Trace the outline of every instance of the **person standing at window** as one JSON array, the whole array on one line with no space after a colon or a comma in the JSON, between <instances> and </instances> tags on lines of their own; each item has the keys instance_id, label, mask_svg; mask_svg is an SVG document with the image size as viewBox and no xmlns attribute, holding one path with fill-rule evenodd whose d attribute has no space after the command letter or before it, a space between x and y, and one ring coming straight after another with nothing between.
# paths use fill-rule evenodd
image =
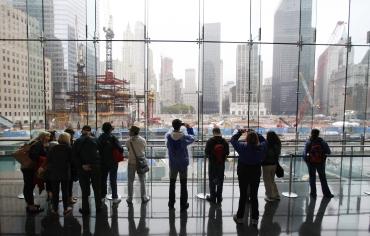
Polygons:
<instances>
[{"instance_id":1,"label":"person standing at window","mask_svg":"<svg viewBox=\"0 0 370 236\"><path fill-rule=\"evenodd\" d=\"M128 196L126 200L127 204L132 204L133 194L133 185L135 177L135 173L137 169L137 162L138 158L145 158L145 152L146 142L144 138L139 135L140 128L134 125L129 129L129 134L130 138L126 142L126 146L129 150L128 157L127 173L128 175ZM141 193L142 203L147 203L150 199L150 197L146 195L146 191L145 182L146 174L144 173L142 174L138 174L140 182L141 188Z\"/></svg>"},{"instance_id":2,"label":"person standing at window","mask_svg":"<svg viewBox=\"0 0 370 236\"><path fill-rule=\"evenodd\" d=\"M223 184L224 180L225 163L226 159L229 154L229 146L226 140L222 136L220 128L216 127L212 129L213 137L208 140L206 144L205 151L206 156L209 160L208 170L209 180L210 196L207 196L207 200L211 202L216 204L221 205L222 199Z\"/></svg>"},{"instance_id":3,"label":"person standing at window","mask_svg":"<svg viewBox=\"0 0 370 236\"><path fill-rule=\"evenodd\" d=\"M244 224L244 219L245 207L247 200L247 191L250 186L251 213L251 224L256 225L258 224L259 213L258 208L258 190L260 182L261 172L261 164L265 155L265 139L261 135L257 135L255 131L242 129L237 132L231 139L230 141L233 146L235 150L239 154L238 161L237 171L239 184L240 194L239 204L237 214L233 216L234 221L238 224ZM246 142L242 142L238 141L238 140L244 132L247 132Z\"/></svg>"},{"instance_id":4,"label":"person standing at window","mask_svg":"<svg viewBox=\"0 0 370 236\"><path fill-rule=\"evenodd\" d=\"M266 151L266 156L262 163L263 174L263 178L265 186L266 194L265 201L271 201L280 200L280 198L276 183L275 182L275 175L277 166L281 152L281 142L277 134L273 131L268 131L266 138L267 139L266 146L267 150Z\"/></svg>"},{"instance_id":5,"label":"person standing at window","mask_svg":"<svg viewBox=\"0 0 370 236\"><path fill-rule=\"evenodd\" d=\"M124 149L120 145L118 140L113 134L112 136L113 127L110 122L105 122L102 127L103 133L99 136L98 141L100 145L100 150L99 150L102 161L101 163L102 173L101 187L102 191L102 201L104 201L107 193L107 179L109 174L111 190L112 190L112 200L114 204L119 204L122 200L118 198L117 189L117 177L118 163L114 160L113 153L113 149L116 148L122 153Z\"/></svg>"},{"instance_id":6,"label":"person standing at window","mask_svg":"<svg viewBox=\"0 0 370 236\"><path fill-rule=\"evenodd\" d=\"M52 194L52 209L53 213L57 213L58 209L60 185L61 186L63 203L64 211L64 215L70 214L72 212L72 208L69 205L69 184L71 177L72 149L70 145L70 134L64 132L59 135L58 140L58 144L53 146L50 150L48 154L48 162L47 166L48 176L51 184Z\"/></svg>"},{"instance_id":7,"label":"person standing at window","mask_svg":"<svg viewBox=\"0 0 370 236\"><path fill-rule=\"evenodd\" d=\"M166 144L168 151L169 160L170 174L169 200L168 205L169 209L174 209L174 205L176 201L175 191L177 175L180 175L180 182L181 186L180 197L180 211L186 211L189 206L188 200L187 181L187 168L189 164L189 156L187 146L194 142L194 132L192 127L188 124L183 123L180 119L174 119L172 122L173 131L166 134ZM181 126L185 126L188 134L185 134L180 130Z\"/></svg>"},{"instance_id":8,"label":"person standing at window","mask_svg":"<svg viewBox=\"0 0 370 236\"><path fill-rule=\"evenodd\" d=\"M309 176L310 190L310 194L313 198L317 196L316 187L316 170L318 173L321 184L322 190L324 197L328 198L332 198L334 196L331 192L328 186L325 171L326 156L330 154L331 151L327 143L319 136L320 132L318 129L312 129L310 138L306 142L303 154L304 161L306 162L308 168Z\"/></svg>"},{"instance_id":9,"label":"person standing at window","mask_svg":"<svg viewBox=\"0 0 370 236\"><path fill-rule=\"evenodd\" d=\"M100 212L102 203L101 200L101 162L98 150L99 150L99 146L98 142L96 138L92 136L91 131L91 126L85 125L82 129L82 133L81 137L76 140L73 146L72 150L73 156L73 160L78 171L79 181L82 193L82 208L79 209L79 212L84 215L90 214L89 198L90 194L90 182L93 188L95 199L96 212Z\"/></svg>"}]
</instances>

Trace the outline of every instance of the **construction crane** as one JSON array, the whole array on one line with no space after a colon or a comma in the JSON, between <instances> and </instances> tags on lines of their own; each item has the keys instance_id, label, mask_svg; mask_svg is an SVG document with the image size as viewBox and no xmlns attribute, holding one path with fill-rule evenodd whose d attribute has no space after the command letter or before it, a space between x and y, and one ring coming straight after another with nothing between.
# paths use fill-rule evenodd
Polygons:
<instances>
[{"instance_id":1,"label":"construction crane","mask_svg":"<svg viewBox=\"0 0 370 236\"><path fill-rule=\"evenodd\" d=\"M107 29L106 27L103 27L103 31L105 32L106 44L106 72L111 71L113 70L113 66L112 51L112 39L114 38L113 25L113 19L111 14L109 17L108 25Z\"/></svg>"}]
</instances>

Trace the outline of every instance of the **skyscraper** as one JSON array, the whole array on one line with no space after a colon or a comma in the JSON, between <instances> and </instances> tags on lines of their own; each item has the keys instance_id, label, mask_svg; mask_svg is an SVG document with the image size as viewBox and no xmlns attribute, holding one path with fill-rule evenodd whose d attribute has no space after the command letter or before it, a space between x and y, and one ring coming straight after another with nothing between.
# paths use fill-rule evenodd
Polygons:
<instances>
[{"instance_id":1,"label":"skyscraper","mask_svg":"<svg viewBox=\"0 0 370 236\"><path fill-rule=\"evenodd\" d=\"M175 85L176 81L173 75L173 60L170 58L166 57L162 57L161 60L161 64L160 85L160 97L161 109L164 107L174 105L176 100Z\"/></svg>"},{"instance_id":2,"label":"skyscraper","mask_svg":"<svg viewBox=\"0 0 370 236\"><path fill-rule=\"evenodd\" d=\"M185 72L185 86L183 94L183 103L187 105L191 105L197 112L198 102L197 90L196 81L196 73L195 69L186 69Z\"/></svg>"},{"instance_id":3,"label":"skyscraper","mask_svg":"<svg viewBox=\"0 0 370 236\"><path fill-rule=\"evenodd\" d=\"M301 38L304 43L312 43L313 39L312 16L312 0L303 1L289 0L282 0L275 14L274 21L274 41L273 52L272 97L271 110L272 114L296 114L297 96L298 72L298 66L300 71L299 90L299 101L301 102L307 94L303 84L307 85L307 89L313 84L314 70L314 58L315 46L303 46L300 52L300 65L298 65L299 52L300 48L294 45L287 45L277 44L280 42L286 42L295 43L299 41L299 32L301 32Z\"/></svg>"},{"instance_id":4,"label":"skyscraper","mask_svg":"<svg viewBox=\"0 0 370 236\"><path fill-rule=\"evenodd\" d=\"M345 67L346 63L347 49L344 47L332 46L328 46L324 52L319 56L317 68L317 76L315 86L315 104L318 104L319 112L328 115L330 107L329 101L334 101L337 96L335 91L333 95L329 89L330 80L332 74L342 67ZM347 27L345 27L345 22L342 21L337 23L335 30L333 32L331 39L329 43L333 43L342 44L346 43L347 39ZM349 64L353 64L353 55L352 50L349 54Z\"/></svg>"},{"instance_id":5,"label":"skyscraper","mask_svg":"<svg viewBox=\"0 0 370 236\"><path fill-rule=\"evenodd\" d=\"M203 84L202 90L203 102L203 114L219 114L220 112L221 102L222 98L221 94L221 90L222 80L221 82L222 63L220 57L220 43L209 43L205 42L201 50L202 50L201 54L203 57L203 82L200 84ZM221 23L205 23L204 26L204 41L220 41L221 29Z\"/></svg>"},{"instance_id":6,"label":"skyscraper","mask_svg":"<svg viewBox=\"0 0 370 236\"><path fill-rule=\"evenodd\" d=\"M249 115L257 115L258 111L258 102L259 92L258 90L260 81L259 80L262 69L260 71L260 66L262 67L262 61L260 64L259 57L259 50L258 45L254 44L251 49L251 52L249 52L250 49L248 45L245 44L241 45L237 45L236 54L236 102L232 103L230 109L230 114L234 114L247 115L248 109L249 106ZM248 95L250 91L250 96Z\"/></svg>"}]
</instances>

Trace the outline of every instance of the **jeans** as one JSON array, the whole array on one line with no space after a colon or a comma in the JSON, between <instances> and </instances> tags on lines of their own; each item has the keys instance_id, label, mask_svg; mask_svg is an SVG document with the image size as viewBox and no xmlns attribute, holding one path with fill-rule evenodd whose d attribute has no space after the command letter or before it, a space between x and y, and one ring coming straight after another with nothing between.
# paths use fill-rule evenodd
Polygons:
<instances>
[{"instance_id":1,"label":"jeans","mask_svg":"<svg viewBox=\"0 0 370 236\"><path fill-rule=\"evenodd\" d=\"M64 210L66 210L68 206L69 190L69 180L51 180L50 183L51 183L52 193L53 194L52 201L53 210L56 211L58 210L59 200L59 194L60 186L61 184L62 196Z\"/></svg>"},{"instance_id":2,"label":"jeans","mask_svg":"<svg viewBox=\"0 0 370 236\"><path fill-rule=\"evenodd\" d=\"M247 199L248 186L250 187L251 209L251 218L257 220L258 220L259 216L258 205L258 190L260 182L261 170L261 165L246 165L239 163L237 169L238 178L239 182L240 196L238 209L237 214L237 218L244 218L245 207Z\"/></svg>"},{"instance_id":3,"label":"jeans","mask_svg":"<svg viewBox=\"0 0 370 236\"><path fill-rule=\"evenodd\" d=\"M128 171L127 169L128 177L128 199L132 199L133 195L133 185L135 178L136 169L136 165L132 165L128 164ZM141 196L142 198L146 197L145 178L145 174L138 174L139 179L140 183Z\"/></svg>"},{"instance_id":4,"label":"jeans","mask_svg":"<svg viewBox=\"0 0 370 236\"><path fill-rule=\"evenodd\" d=\"M222 195L224 178L224 174L225 166L223 165L211 165L210 163L209 168L209 173L208 171L209 181L210 195L211 201L215 202L217 200L218 204L222 202Z\"/></svg>"},{"instance_id":5,"label":"jeans","mask_svg":"<svg viewBox=\"0 0 370 236\"><path fill-rule=\"evenodd\" d=\"M86 212L90 211L89 204L90 188L90 184L91 182L93 188L95 200L95 204L96 208L97 211L101 209L101 174L100 167L94 166L93 166L91 171L87 171L81 170L79 176L79 182L81 187L82 195L82 211Z\"/></svg>"},{"instance_id":6,"label":"jeans","mask_svg":"<svg viewBox=\"0 0 370 236\"><path fill-rule=\"evenodd\" d=\"M182 171L170 168L170 180L169 197L169 201L168 203L169 207L173 207L176 201L175 199L176 197L175 191L176 187L176 180L179 173L180 176L180 182L181 186L180 195L180 206L182 207L186 206L188 200L187 181L187 167L186 169Z\"/></svg>"},{"instance_id":7,"label":"jeans","mask_svg":"<svg viewBox=\"0 0 370 236\"><path fill-rule=\"evenodd\" d=\"M105 198L107 193L107 179L109 173L110 185L112 193L112 198L114 199L118 198L117 189L117 175L118 165L116 162L110 169L104 168L103 167L102 174L101 186L102 188L102 198Z\"/></svg>"},{"instance_id":8,"label":"jeans","mask_svg":"<svg viewBox=\"0 0 370 236\"><path fill-rule=\"evenodd\" d=\"M279 198L279 194L276 183L275 182L275 177L276 169L277 165L266 165L262 167L263 171L263 179L265 186L266 192L266 196L269 198Z\"/></svg>"},{"instance_id":9,"label":"jeans","mask_svg":"<svg viewBox=\"0 0 370 236\"><path fill-rule=\"evenodd\" d=\"M21 170L23 174L24 185L23 192L24 197L27 204L28 205L34 205L34 200L33 191L35 187L34 179L35 175L35 170L33 169L21 169Z\"/></svg>"},{"instance_id":10,"label":"jeans","mask_svg":"<svg viewBox=\"0 0 370 236\"><path fill-rule=\"evenodd\" d=\"M328 186L325 171L325 162L318 164L314 164L307 162L306 163L308 168L309 176L310 187L311 189L310 191L311 195L316 195L317 191L316 190L316 170L318 174L321 184L323 195L326 196L331 195L331 192Z\"/></svg>"}]
</instances>

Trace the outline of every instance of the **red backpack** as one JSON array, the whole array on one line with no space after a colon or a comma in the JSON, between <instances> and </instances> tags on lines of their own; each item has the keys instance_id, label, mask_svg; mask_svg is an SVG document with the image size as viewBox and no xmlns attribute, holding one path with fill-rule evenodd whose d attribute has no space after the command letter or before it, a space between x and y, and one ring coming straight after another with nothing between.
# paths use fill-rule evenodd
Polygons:
<instances>
[{"instance_id":1,"label":"red backpack","mask_svg":"<svg viewBox=\"0 0 370 236\"><path fill-rule=\"evenodd\" d=\"M312 142L310 146L309 155L308 159L310 163L317 164L323 163L325 159L325 154L322 148L321 142Z\"/></svg>"},{"instance_id":2,"label":"red backpack","mask_svg":"<svg viewBox=\"0 0 370 236\"><path fill-rule=\"evenodd\" d=\"M218 143L214 145L213 151L213 155L215 158L215 160L216 164L221 165L223 165L225 161L225 157L224 159L225 154L224 145L222 143Z\"/></svg>"}]
</instances>

